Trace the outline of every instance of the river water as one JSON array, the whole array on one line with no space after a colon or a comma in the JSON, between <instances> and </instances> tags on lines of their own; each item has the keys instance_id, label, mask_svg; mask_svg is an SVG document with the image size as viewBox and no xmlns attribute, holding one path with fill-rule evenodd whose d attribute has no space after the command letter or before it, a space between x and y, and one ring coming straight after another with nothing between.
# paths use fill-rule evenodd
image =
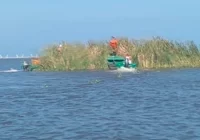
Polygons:
<instances>
[{"instance_id":1,"label":"river water","mask_svg":"<svg viewBox=\"0 0 200 140\"><path fill-rule=\"evenodd\" d=\"M136 73L121 73L106 71L89 71L67 72L24 72L20 71L14 73L0 72L0 140L68 140L66 139L74 140L86 139L91 140L200 140L200 69L172 69L174 70L156 71L148 71ZM0 60L0 71L7 70L11 68L20 69L21 60Z\"/></svg>"}]
</instances>

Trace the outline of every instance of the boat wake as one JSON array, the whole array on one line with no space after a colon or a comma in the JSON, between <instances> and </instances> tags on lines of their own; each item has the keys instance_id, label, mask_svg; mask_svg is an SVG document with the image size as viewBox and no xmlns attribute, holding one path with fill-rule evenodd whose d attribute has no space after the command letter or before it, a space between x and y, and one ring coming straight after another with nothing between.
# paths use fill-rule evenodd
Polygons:
<instances>
[{"instance_id":1,"label":"boat wake","mask_svg":"<svg viewBox=\"0 0 200 140\"><path fill-rule=\"evenodd\" d=\"M130 68L122 67L116 70L119 72L130 72L137 73L137 69L133 68Z\"/></svg>"},{"instance_id":2,"label":"boat wake","mask_svg":"<svg viewBox=\"0 0 200 140\"><path fill-rule=\"evenodd\" d=\"M118 73L120 72L121 73L138 73L138 70L136 68L132 68L121 67L121 68L116 69L118 70L113 70L109 72L113 72L116 73L114 72Z\"/></svg>"},{"instance_id":3,"label":"boat wake","mask_svg":"<svg viewBox=\"0 0 200 140\"><path fill-rule=\"evenodd\" d=\"M1 73L5 73L18 72L22 71L23 70L19 70L11 68L10 70L6 70L0 71Z\"/></svg>"}]
</instances>

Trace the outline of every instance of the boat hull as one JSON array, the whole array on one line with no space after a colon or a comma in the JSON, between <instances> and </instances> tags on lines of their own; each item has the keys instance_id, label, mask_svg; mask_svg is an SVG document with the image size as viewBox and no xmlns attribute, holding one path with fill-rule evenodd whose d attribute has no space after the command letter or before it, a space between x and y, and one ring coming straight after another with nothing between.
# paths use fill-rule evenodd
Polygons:
<instances>
[{"instance_id":1,"label":"boat hull","mask_svg":"<svg viewBox=\"0 0 200 140\"><path fill-rule=\"evenodd\" d=\"M122 68L136 68L137 67L136 63L128 64L126 64L125 60L126 59L120 56L109 56L107 59L107 63L109 71L110 70L116 70Z\"/></svg>"},{"instance_id":2,"label":"boat hull","mask_svg":"<svg viewBox=\"0 0 200 140\"><path fill-rule=\"evenodd\" d=\"M111 70L117 70L117 67L113 64L108 64L108 69Z\"/></svg>"},{"instance_id":3,"label":"boat hull","mask_svg":"<svg viewBox=\"0 0 200 140\"><path fill-rule=\"evenodd\" d=\"M23 71L33 71L39 68L39 66L35 65L29 65L27 66L22 66Z\"/></svg>"}]
</instances>

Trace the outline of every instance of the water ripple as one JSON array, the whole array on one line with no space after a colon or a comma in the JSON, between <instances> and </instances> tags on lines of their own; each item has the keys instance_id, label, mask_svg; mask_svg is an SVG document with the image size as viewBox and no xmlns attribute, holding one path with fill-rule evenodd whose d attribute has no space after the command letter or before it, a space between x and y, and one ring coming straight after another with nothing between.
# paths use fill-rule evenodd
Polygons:
<instances>
[{"instance_id":1,"label":"water ripple","mask_svg":"<svg viewBox=\"0 0 200 140\"><path fill-rule=\"evenodd\" d=\"M16 73L8 76L6 81L0 81L0 123L1 127L0 132L1 139L7 139L34 140L53 139L57 140L64 139L106 139L104 140L113 139L119 140L124 139L148 139L185 140L200 139L200 98L199 89L200 75L198 69L191 69L187 70L176 70L156 72L142 72L138 74L124 73L119 77L117 73L112 73L104 71L92 72L73 72L61 73L57 72L41 73ZM1 75L0 78L4 78L5 75Z\"/></svg>"}]
</instances>

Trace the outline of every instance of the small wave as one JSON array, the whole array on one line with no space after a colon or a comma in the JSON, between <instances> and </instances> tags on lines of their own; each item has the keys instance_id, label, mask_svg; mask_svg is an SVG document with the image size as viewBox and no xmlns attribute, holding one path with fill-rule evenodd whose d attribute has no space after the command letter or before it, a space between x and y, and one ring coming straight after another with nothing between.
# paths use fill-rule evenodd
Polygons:
<instances>
[{"instance_id":1,"label":"small wave","mask_svg":"<svg viewBox=\"0 0 200 140\"><path fill-rule=\"evenodd\" d=\"M11 68L10 70L6 70L0 71L2 73L6 73L15 72L19 72L23 70L19 70Z\"/></svg>"}]
</instances>

